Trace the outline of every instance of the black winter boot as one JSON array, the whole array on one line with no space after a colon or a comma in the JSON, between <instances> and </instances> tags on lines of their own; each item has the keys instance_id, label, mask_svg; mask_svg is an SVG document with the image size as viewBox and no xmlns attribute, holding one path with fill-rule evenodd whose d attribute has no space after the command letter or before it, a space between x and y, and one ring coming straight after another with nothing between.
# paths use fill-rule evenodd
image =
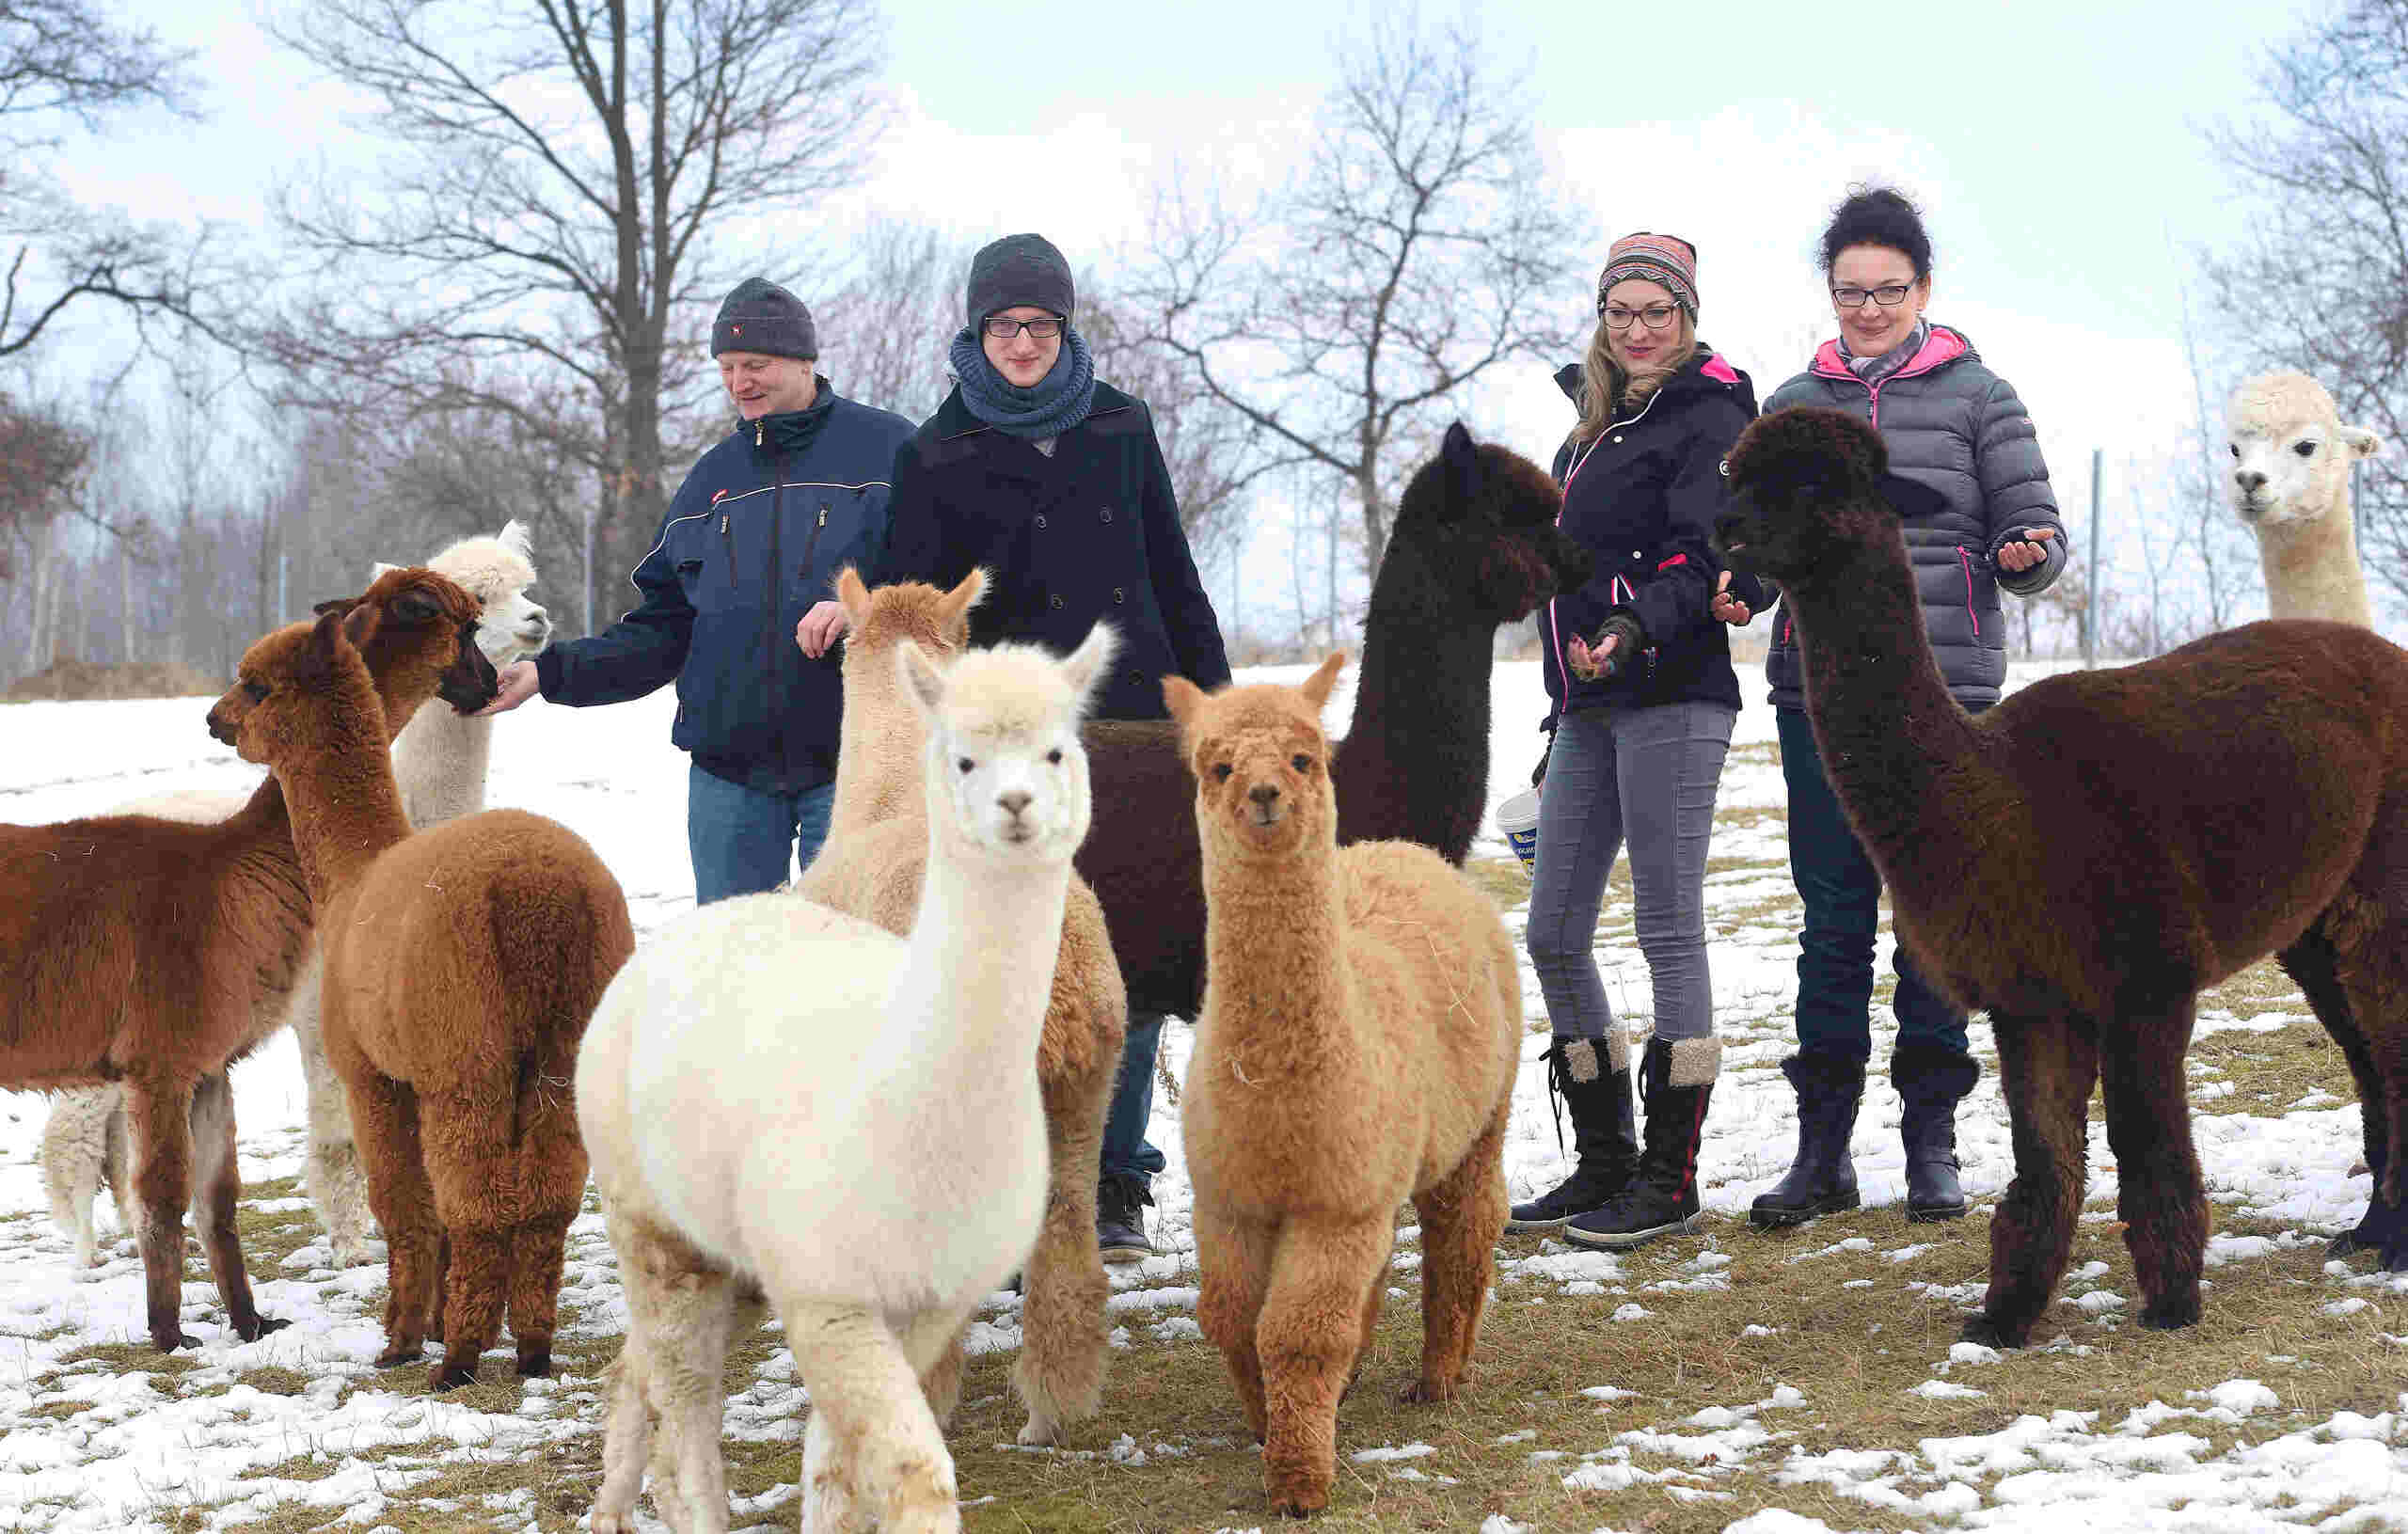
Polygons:
<instances>
[{"instance_id":1,"label":"black winter boot","mask_svg":"<svg viewBox=\"0 0 2408 1534\"><path fill-rule=\"evenodd\" d=\"M1627 1186L1601 1209L1571 1219L1560 1230L1565 1240L1578 1244L1617 1250L1636 1247L1666 1235L1692 1233L1700 1224L1696 1164L1705 1115L1719 1069L1720 1040L1711 1037L1672 1041L1653 1037L1642 1054L1639 1076L1645 1118L1645 1144L1637 1172Z\"/></svg>"},{"instance_id":2,"label":"black winter boot","mask_svg":"<svg viewBox=\"0 0 2408 1534\"><path fill-rule=\"evenodd\" d=\"M1820 1214L1859 1208L1861 1199L1848 1150L1866 1074L1863 1063L1848 1055L1819 1052L1790 1056L1780 1067L1797 1093L1800 1142L1796 1159L1782 1181L1751 1202L1751 1222L1761 1229L1800 1224Z\"/></svg>"},{"instance_id":3,"label":"black winter boot","mask_svg":"<svg viewBox=\"0 0 2408 1534\"><path fill-rule=\"evenodd\" d=\"M1156 1254L1145 1232L1142 1207L1153 1204L1147 1178L1106 1172L1099 1180L1097 1230L1102 1261L1112 1265L1137 1262Z\"/></svg>"},{"instance_id":4,"label":"black winter boot","mask_svg":"<svg viewBox=\"0 0 2408 1534\"><path fill-rule=\"evenodd\" d=\"M1902 1131L1907 1174L1907 1211L1909 1222L1932 1222L1963 1217L1968 1209L1959 1183L1954 1120L1956 1105L1979 1081L1980 1066L1970 1054L1921 1045L1899 1047L1890 1060L1892 1080L1902 1099Z\"/></svg>"},{"instance_id":5,"label":"black winter boot","mask_svg":"<svg viewBox=\"0 0 2408 1534\"><path fill-rule=\"evenodd\" d=\"M1560 1228L1569 1217L1597 1209L1624 1188L1636 1169L1639 1155L1629 1067L1607 1068L1604 1044L1588 1040L1558 1040L1549 1051L1549 1081L1572 1118L1576 1163L1569 1178L1534 1200L1513 1206L1504 1230L1510 1233L1551 1232Z\"/></svg>"}]
</instances>

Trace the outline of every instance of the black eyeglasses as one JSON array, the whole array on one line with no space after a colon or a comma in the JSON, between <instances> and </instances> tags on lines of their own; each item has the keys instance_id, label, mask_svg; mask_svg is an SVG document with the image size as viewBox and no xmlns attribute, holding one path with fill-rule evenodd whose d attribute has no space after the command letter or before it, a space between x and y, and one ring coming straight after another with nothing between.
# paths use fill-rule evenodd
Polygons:
<instances>
[{"instance_id":1,"label":"black eyeglasses","mask_svg":"<svg viewBox=\"0 0 2408 1534\"><path fill-rule=\"evenodd\" d=\"M1641 323L1648 328L1660 330L1671 324L1678 310L1674 304L1656 304L1638 309L1625 308L1619 306L1609 306L1601 311L1603 322L1608 330L1621 331L1629 329L1635 320Z\"/></svg>"},{"instance_id":2,"label":"black eyeglasses","mask_svg":"<svg viewBox=\"0 0 2408 1534\"><path fill-rule=\"evenodd\" d=\"M1861 308L1869 298L1882 308L1894 308L1903 303L1914 283L1885 285L1869 289L1857 287L1835 287L1830 290L1832 300L1837 307L1850 309Z\"/></svg>"},{"instance_id":3,"label":"black eyeglasses","mask_svg":"<svg viewBox=\"0 0 2408 1534\"><path fill-rule=\"evenodd\" d=\"M984 334L992 339L1012 340L1023 329L1036 340L1055 339L1062 335L1067 322L1059 318L1050 316L1028 320L1017 320L997 314L983 321Z\"/></svg>"}]
</instances>

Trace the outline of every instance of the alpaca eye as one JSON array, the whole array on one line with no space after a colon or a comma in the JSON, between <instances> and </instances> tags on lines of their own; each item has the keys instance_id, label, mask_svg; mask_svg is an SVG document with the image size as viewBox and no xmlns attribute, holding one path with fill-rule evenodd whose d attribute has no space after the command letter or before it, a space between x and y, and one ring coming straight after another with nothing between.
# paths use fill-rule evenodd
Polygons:
<instances>
[{"instance_id":1,"label":"alpaca eye","mask_svg":"<svg viewBox=\"0 0 2408 1534\"><path fill-rule=\"evenodd\" d=\"M2241 451L2237 443L2228 444L2229 451L2232 457L2237 460L2241 457Z\"/></svg>"},{"instance_id":2,"label":"alpaca eye","mask_svg":"<svg viewBox=\"0 0 2408 1534\"><path fill-rule=\"evenodd\" d=\"M2303 458L2312 457L2316 450L2316 444L2311 441L2304 441L2295 445L2294 451Z\"/></svg>"},{"instance_id":3,"label":"alpaca eye","mask_svg":"<svg viewBox=\"0 0 2408 1534\"><path fill-rule=\"evenodd\" d=\"M965 756L958 759L957 764L959 771L964 774L968 774L974 770L975 764L974 759Z\"/></svg>"},{"instance_id":4,"label":"alpaca eye","mask_svg":"<svg viewBox=\"0 0 2408 1534\"><path fill-rule=\"evenodd\" d=\"M1297 753L1291 757L1291 766L1296 772L1307 773L1311 770L1312 761L1308 755L1302 753Z\"/></svg>"},{"instance_id":5,"label":"alpaca eye","mask_svg":"<svg viewBox=\"0 0 2408 1534\"><path fill-rule=\"evenodd\" d=\"M1229 763L1222 763L1215 766L1212 770L1216 781L1225 782L1228 780L1232 774L1233 768Z\"/></svg>"},{"instance_id":6,"label":"alpaca eye","mask_svg":"<svg viewBox=\"0 0 2408 1534\"><path fill-rule=\"evenodd\" d=\"M256 681L248 681L244 684L244 692L254 703L263 701L269 695L269 688L264 685Z\"/></svg>"},{"instance_id":7,"label":"alpaca eye","mask_svg":"<svg viewBox=\"0 0 2408 1534\"><path fill-rule=\"evenodd\" d=\"M1063 760L1063 752L1058 747L1048 751L1047 760L1050 765L1060 765Z\"/></svg>"}]
</instances>

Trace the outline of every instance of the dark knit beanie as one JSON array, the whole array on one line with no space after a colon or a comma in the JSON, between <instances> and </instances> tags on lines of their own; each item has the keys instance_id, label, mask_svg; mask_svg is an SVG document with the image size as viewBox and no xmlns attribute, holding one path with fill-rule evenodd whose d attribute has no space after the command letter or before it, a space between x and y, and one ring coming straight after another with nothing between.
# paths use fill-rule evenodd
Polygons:
<instances>
[{"instance_id":1,"label":"dark knit beanie","mask_svg":"<svg viewBox=\"0 0 2408 1534\"><path fill-rule=\"evenodd\" d=\"M734 351L813 360L818 356L816 327L807 308L786 289L755 276L741 282L723 302L712 328L711 356Z\"/></svg>"},{"instance_id":2,"label":"dark knit beanie","mask_svg":"<svg viewBox=\"0 0 2408 1534\"><path fill-rule=\"evenodd\" d=\"M1698 317L1699 302L1696 281L1696 248L1677 236L1640 231L1613 242L1597 285L1597 308L1604 313L1607 292L1618 282L1634 278L1653 281L1668 289L1694 324Z\"/></svg>"},{"instance_id":3,"label":"dark knit beanie","mask_svg":"<svg viewBox=\"0 0 2408 1534\"><path fill-rule=\"evenodd\" d=\"M979 249L972 262L966 290L968 323L974 327L997 311L1024 305L1044 308L1069 321L1073 315L1075 294L1070 267L1059 250L1040 234L1025 233L1004 237Z\"/></svg>"}]
</instances>

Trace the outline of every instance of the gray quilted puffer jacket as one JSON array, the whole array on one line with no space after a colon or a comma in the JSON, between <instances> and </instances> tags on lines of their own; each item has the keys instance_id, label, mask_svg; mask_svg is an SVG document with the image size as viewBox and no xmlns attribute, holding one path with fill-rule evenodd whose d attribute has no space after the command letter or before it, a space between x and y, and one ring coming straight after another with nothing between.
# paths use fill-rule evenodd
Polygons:
<instances>
[{"instance_id":1,"label":"gray quilted puffer jacket","mask_svg":"<svg viewBox=\"0 0 2408 1534\"><path fill-rule=\"evenodd\" d=\"M1999 589L2029 598L2059 578L2069 551L2031 419L2010 386L1988 370L1961 333L1935 324L1915 358L1873 387L1847 371L1833 341L1824 343L1808 370L1782 384L1766 403L1766 413L1798 405L1832 405L1870 421L1886 440L1893 472L1930 486L1946 498L1945 512L1908 518L1904 532L1931 643L1951 695L1970 709L1996 704L2005 677L2005 625ZM1766 673L1776 706L1803 710L1803 669L1786 603L1776 610ZM2003 572L1993 563L1999 547L2042 526L2054 529L2044 562L2019 573Z\"/></svg>"}]
</instances>

